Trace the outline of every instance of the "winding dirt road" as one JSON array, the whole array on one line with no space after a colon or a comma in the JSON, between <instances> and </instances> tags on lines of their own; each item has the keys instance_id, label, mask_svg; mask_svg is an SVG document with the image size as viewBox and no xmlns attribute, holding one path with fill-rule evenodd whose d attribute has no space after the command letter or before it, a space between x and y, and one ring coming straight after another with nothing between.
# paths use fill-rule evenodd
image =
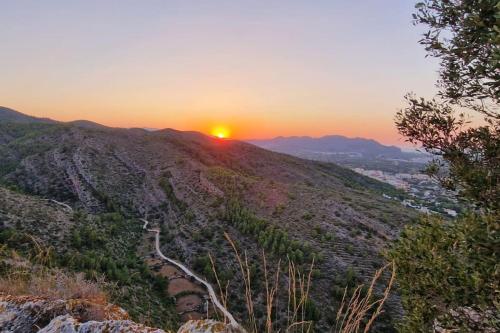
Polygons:
<instances>
[{"instance_id":1,"label":"winding dirt road","mask_svg":"<svg viewBox=\"0 0 500 333\"><path fill-rule=\"evenodd\" d=\"M142 228L150 232L155 232L155 243L157 254L163 259L182 270L186 274L192 277L200 283L205 286L208 292L213 304L223 313L225 317L229 319L231 325L237 328L242 328L226 308L220 303L212 286L206 281L199 277L188 268L182 264L172 259L167 257L161 252L160 247L160 229L147 229L148 221L144 219L140 219L144 224Z\"/></svg>"},{"instance_id":2,"label":"winding dirt road","mask_svg":"<svg viewBox=\"0 0 500 333\"><path fill-rule=\"evenodd\" d=\"M66 204L62 202L57 201L53 199L45 199L43 200L48 201L56 204L65 208L71 213L73 213L73 211L72 207L67 204Z\"/></svg>"}]
</instances>

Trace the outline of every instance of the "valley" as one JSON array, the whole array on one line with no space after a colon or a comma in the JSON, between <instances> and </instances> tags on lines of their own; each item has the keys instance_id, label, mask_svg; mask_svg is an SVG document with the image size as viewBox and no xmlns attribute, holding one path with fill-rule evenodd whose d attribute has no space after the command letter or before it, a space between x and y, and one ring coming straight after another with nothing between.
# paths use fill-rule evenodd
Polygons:
<instances>
[{"instance_id":1,"label":"valley","mask_svg":"<svg viewBox=\"0 0 500 333\"><path fill-rule=\"evenodd\" d=\"M500 333L500 0L350 1L27 1L2 2L0 104L0 333Z\"/></svg>"},{"instance_id":2,"label":"valley","mask_svg":"<svg viewBox=\"0 0 500 333\"><path fill-rule=\"evenodd\" d=\"M111 234L116 228L133 229L125 238L106 236L105 241L115 244L104 251L98 243L88 245L76 239L92 256L96 255L108 265L103 255L122 256L125 252L114 250L126 247L137 256L149 256L141 248L143 223L138 220L144 217L159 230L161 252L170 258L184 264L213 285L215 281L208 254L213 257L222 285L229 284L228 309L238 322L244 323L246 310L242 292L243 280L231 246L223 236L226 231L248 257L255 277L256 316L260 324L264 319L265 307L263 287L258 278L263 272L261 261L262 249L267 253L269 266L276 267L280 261L292 260L305 270L314 259L309 317L319 331L331 324L346 286L350 288L371 278L374 271L382 266L384 261L380 253L401 228L415 219L418 214L381 195L396 191L393 187L331 163L311 161L265 150L243 142L217 139L193 132L182 132L168 129L151 132L146 130L110 128L90 123L63 123L19 115L11 110L4 111L0 125L0 182L4 188L24 196L54 200L72 206L75 214L106 217L96 220L99 226L108 226ZM167 294L163 302L173 302L170 296L186 291L191 295L196 295L196 288L180 279L170 279L177 272L152 260L149 269L157 267L164 271ZM75 238L68 229L59 231L61 237L45 237L42 222L38 220L30 225L30 233L62 250L62 244L74 244ZM388 331L402 310L397 294L388 299L388 307L377 328ZM190 307L199 307L199 299L191 296L182 300L182 308L168 305L164 308L172 322L178 320L172 312L181 312L181 318ZM79 238L92 236L83 218ZM102 270L86 264L88 273ZM133 236L135 240L127 246L123 241ZM284 313L287 308L277 308L276 315ZM52 203L64 211L64 206ZM286 325L278 319L276 325ZM105 276L113 276L104 270Z\"/></svg>"},{"instance_id":3,"label":"valley","mask_svg":"<svg viewBox=\"0 0 500 333\"><path fill-rule=\"evenodd\" d=\"M387 197L398 201L403 205L427 214L438 214L450 217L454 217L465 208L464 204L457 201L455 192L444 189L437 180L428 176L425 171L427 163L437 156L417 151L406 151L394 146L387 146L372 140L360 138L349 138L341 136L334 135L316 138L306 137L282 137L266 140L250 140L249 142L263 148L292 155L306 159L335 163L355 171L366 176L394 186L401 193L383 193Z\"/></svg>"}]
</instances>

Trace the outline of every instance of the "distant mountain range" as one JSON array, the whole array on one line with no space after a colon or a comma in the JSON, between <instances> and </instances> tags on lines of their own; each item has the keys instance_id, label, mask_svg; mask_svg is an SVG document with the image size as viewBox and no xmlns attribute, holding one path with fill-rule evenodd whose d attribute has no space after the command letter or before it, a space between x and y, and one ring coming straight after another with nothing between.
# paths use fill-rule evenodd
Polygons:
<instances>
[{"instance_id":1,"label":"distant mountain range","mask_svg":"<svg viewBox=\"0 0 500 333\"><path fill-rule=\"evenodd\" d=\"M373 158L408 159L415 157L418 154L405 152L395 146L389 146L383 145L376 141L371 139L359 138L350 138L338 135L329 135L317 138L305 136L281 137L265 140L250 140L248 142L263 148L274 151L300 156L307 154L347 155L352 157Z\"/></svg>"}]
</instances>

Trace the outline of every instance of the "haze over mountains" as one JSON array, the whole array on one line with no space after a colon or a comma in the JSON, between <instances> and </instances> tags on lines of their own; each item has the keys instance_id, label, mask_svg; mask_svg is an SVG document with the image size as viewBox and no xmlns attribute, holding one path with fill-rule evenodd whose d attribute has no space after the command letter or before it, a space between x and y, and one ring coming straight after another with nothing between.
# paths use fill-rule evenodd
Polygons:
<instances>
[{"instance_id":1,"label":"haze over mountains","mask_svg":"<svg viewBox=\"0 0 500 333\"><path fill-rule=\"evenodd\" d=\"M260 147L271 150L298 156L311 154L342 155L354 157L371 158L400 159L404 159L409 160L419 155L418 154L405 152L398 147L394 146L388 146L381 144L374 140L362 138L350 138L339 135L328 135L323 137L315 138L304 136L278 137L273 139L261 140L249 140L248 142Z\"/></svg>"},{"instance_id":2,"label":"haze over mountains","mask_svg":"<svg viewBox=\"0 0 500 333\"><path fill-rule=\"evenodd\" d=\"M306 159L328 162L332 162L352 169L359 168L395 173L420 173L426 163L432 157L428 154L415 151L411 152L403 151L400 147L384 145L372 139L360 138L350 138L338 135L329 135L317 138L305 136L297 137L278 137L273 139L263 140L250 140L249 142L262 148L295 156Z\"/></svg>"},{"instance_id":3,"label":"haze over mountains","mask_svg":"<svg viewBox=\"0 0 500 333\"><path fill-rule=\"evenodd\" d=\"M260 270L261 247L267 250L270 262L291 257L304 266L315 258L316 266L311 294L317 313L318 328L326 327L340 300L334 297L346 284L346 275L354 283L367 279L382 263L379 252L416 214L397 203L382 197L382 193L396 192L394 188L334 164L307 160L266 150L244 142L218 139L194 132L183 132L169 129L154 131L112 128L84 121L66 123L30 117L6 108L0 108L0 184L2 191L22 202L43 199L54 199L90 216L113 213L123 216L129 228L131 247L136 254L142 252L150 240L141 238L140 233L133 225L140 225L139 218L146 218L162 230L162 251L206 276L210 275L205 268L207 254L211 252L217 266L230 282L230 308L240 319L244 317L242 282L231 247L224 239L223 232L228 232ZM37 219L24 222L17 210L1 215L2 228L9 228L18 225L58 251L64 252L72 241L72 232L94 218L80 220L69 216L63 218L70 232L60 230L55 221L43 219L43 214ZM351 141L336 137L319 140L324 146L333 140L358 150L364 147L366 154L402 154L395 146L387 148L367 140ZM393 325L390 317L399 313L398 297L390 298L387 317L378 324L387 329ZM316 140L299 138L286 148L296 147L315 148ZM122 246L127 240L126 234L117 238ZM101 220L111 224L116 223L106 217ZM263 311L264 301L257 307ZM49 209L39 204L40 210Z\"/></svg>"},{"instance_id":4,"label":"haze over mountains","mask_svg":"<svg viewBox=\"0 0 500 333\"><path fill-rule=\"evenodd\" d=\"M324 137L314 138L306 136L282 137L278 137L273 139L263 140L250 140L249 142L263 148L275 151L286 153L293 155L298 155L310 153L317 153L347 155L358 155L365 158L411 158L415 154L406 153L396 146L386 146L381 144L374 140L362 138L350 138L338 135L329 135Z\"/></svg>"}]
</instances>

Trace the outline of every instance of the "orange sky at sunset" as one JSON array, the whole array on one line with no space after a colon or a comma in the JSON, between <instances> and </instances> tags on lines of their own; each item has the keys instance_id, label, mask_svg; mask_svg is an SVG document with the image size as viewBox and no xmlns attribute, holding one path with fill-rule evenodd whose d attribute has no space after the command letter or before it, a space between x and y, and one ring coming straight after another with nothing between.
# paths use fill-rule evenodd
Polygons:
<instances>
[{"instance_id":1,"label":"orange sky at sunset","mask_svg":"<svg viewBox=\"0 0 500 333\"><path fill-rule=\"evenodd\" d=\"M317 137L322 135L337 134L352 137L360 136L370 138L374 138L384 143L401 145L405 143L399 138L393 125L393 115L389 114L352 112L351 114L335 113L313 113L309 116L298 113L288 113L282 119L280 114L270 114L255 112L255 114L239 115L229 111L195 111L189 112L145 111L127 110L111 112L98 111L98 107L93 110L81 110L69 107L74 110L68 112L64 108L47 111L39 110L29 106L25 108L21 107L17 108L19 111L42 117L47 117L63 121L69 121L79 119L88 119L109 126L118 127L173 128L181 130L193 130L212 135L221 127L228 131L227 136L236 139L257 139L270 138L278 136L308 135Z\"/></svg>"},{"instance_id":2,"label":"orange sky at sunset","mask_svg":"<svg viewBox=\"0 0 500 333\"><path fill-rule=\"evenodd\" d=\"M425 58L425 52L418 42L422 31L411 25L414 0L388 0L384 7L374 2L327 1L316 4L306 1L269 2L225 1L194 2L186 1L121 1L118 7L107 1L90 0L78 2L55 1L52 5L32 0L29 7L15 1L5 4L1 14L0 45L9 45L0 54L0 105L28 114L65 121L84 119L116 127L170 128L200 131L209 135L215 126L225 126L235 139L257 139L297 135L319 136L334 134L375 139L386 144L404 145L394 127L394 115L404 104L403 96L410 91L425 97L434 95L437 63Z\"/></svg>"}]
</instances>

